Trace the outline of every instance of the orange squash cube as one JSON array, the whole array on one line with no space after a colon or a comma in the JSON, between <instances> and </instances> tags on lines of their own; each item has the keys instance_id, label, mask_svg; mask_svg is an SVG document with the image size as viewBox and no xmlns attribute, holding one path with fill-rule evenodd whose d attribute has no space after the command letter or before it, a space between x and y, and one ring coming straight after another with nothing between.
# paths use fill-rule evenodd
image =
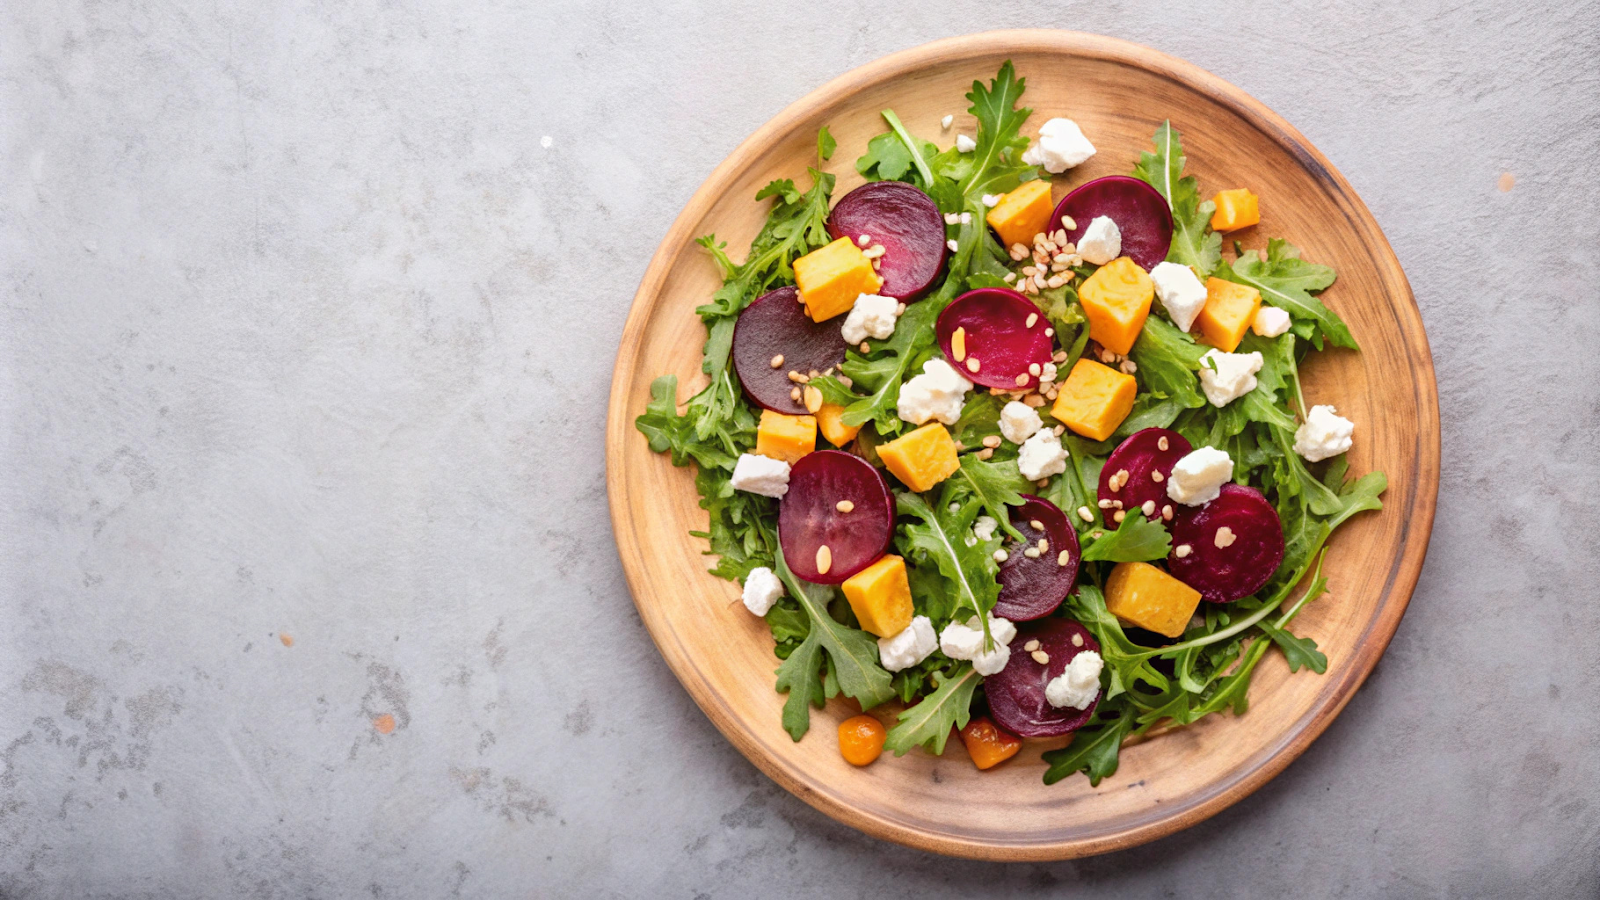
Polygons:
<instances>
[{"instance_id":1,"label":"orange squash cube","mask_svg":"<svg viewBox=\"0 0 1600 900\"><path fill-rule=\"evenodd\" d=\"M793 266L798 291L811 319L820 323L850 310L859 295L876 293L882 284L870 261L851 237L842 237L795 260Z\"/></svg>"},{"instance_id":2,"label":"orange squash cube","mask_svg":"<svg viewBox=\"0 0 1600 900\"><path fill-rule=\"evenodd\" d=\"M910 626L913 616L913 605L904 559L894 555L886 555L843 582L842 589L863 630L881 637L892 637Z\"/></svg>"},{"instance_id":3,"label":"orange squash cube","mask_svg":"<svg viewBox=\"0 0 1600 900\"><path fill-rule=\"evenodd\" d=\"M1105 598L1108 611L1126 623L1170 637L1178 637L1183 634L1201 599L1200 593L1156 566L1143 562L1123 562L1114 567L1105 585Z\"/></svg>"},{"instance_id":4,"label":"orange squash cube","mask_svg":"<svg viewBox=\"0 0 1600 900\"><path fill-rule=\"evenodd\" d=\"M836 447L843 447L853 441L860 430L861 426L846 426L841 419L845 408L839 405L825 403L815 414L818 426L825 438Z\"/></svg>"},{"instance_id":5,"label":"orange squash cube","mask_svg":"<svg viewBox=\"0 0 1600 900\"><path fill-rule=\"evenodd\" d=\"M1195 320L1195 327L1207 343L1225 352L1233 352L1254 321L1261 302L1259 291L1252 287L1213 277L1206 280L1207 300Z\"/></svg>"},{"instance_id":6,"label":"orange squash cube","mask_svg":"<svg viewBox=\"0 0 1600 900\"><path fill-rule=\"evenodd\" d=\"M817 427L817 418L808 415L794 416L763 410L758 428L755 453L792 464L815 450Z\"/></svg>"},{"instance_id":7,"label":"orange squash cube","mask_svg":"<svg viewBox=\"0 0 1600 900\"><path fill-rule=\"evenodd\" d=\"M1110 437L1131 411L1138 390L1134 377L1094 361L1080 358L1061 387L1051 410L1052 417L1076 433L1098 441Z\"/></svg>"},{"instance_id":8,"label":"orange squash cube","mask_svg":"<svg viewBox=\"0 0 1600 900\"><path fill-rule=\"evenodd\" d=\"M960 468L956 445L945 426L937 422L931 422L915 430L877 447L877 454L888 470L913 491L922 492L943 481Z\"/></svg>"},{"instance_id":9,"label":"orange squash cube","mask_svg":"<svg viewBox=\"0 0 1600 900\"><path fill-rule=\"evenodd\" d=\"M1054 207L1051 198L1051 186L1049 180L1039 179L1022 183L1015 189L1001 196L1000 201L986 214L986 221L996 232L1006 248L1020 243L1031 247L1035 236L1050 231L1050 217Z\"/></svg>"},{"instance_id":10,"label":"orange squash cube","mask_svg":"<svg viewBox=\"0 0 1600 900\"><path fill-rule=\"evenodd\" d=\"M1129 257L1119 257L1098 269L1086 279L1079 291L1080 302L1089 321L1089 336L1114 353L1126 354L1130 351L1148 315L1154 296L1154 285L1148 274Z\"/></svg>"},{"instance_id":11,"label":"orange squash cube","mask_svg":"<svg viewBox=\"0 0 1600 900\"><path fill-rule=\"evenodd\" d=\"M1215 231L1226 232L1240 229L1258 224L1260 218L1258 197L1248 190L1242 188L1219 192L1213 199L1216 209L1211 220L1211 228Z\"/></svg>"},{"instance_id":12,"label":"orange squash cube","mask_svg":"<svg viewBox=\"0 0 1600 900\"><path fill-rule=\"evenodd\" d=\"M1021 739L999 728L988 717L980 716L972 719L960 732L963 742L971 759L979 770L986 770L1016 755L1021 746Z\"/></svg>"}]
</instances>

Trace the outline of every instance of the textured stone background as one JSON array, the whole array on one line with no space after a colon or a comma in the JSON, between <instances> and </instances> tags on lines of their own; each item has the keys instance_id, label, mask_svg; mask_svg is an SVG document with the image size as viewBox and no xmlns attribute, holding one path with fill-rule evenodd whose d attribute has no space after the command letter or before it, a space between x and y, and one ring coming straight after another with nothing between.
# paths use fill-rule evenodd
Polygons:
<instances>
[{"instance_id":1,"label":"textured stone background","mask_svg":"<svg viewBox=\"0 0 1600 900\"><path fill-rule=\"evenodd\" d=\"M174 3L13 0L0 5L0 761L0 897L617 896L1600 897L1600 516L1600 361L1600 155L1600 5L1570 2L1250 3L914 3L660 4L529 2ZM778 789L729 747L680 690L637 620L611 542L603 488L603 406L624 311L651 250L698 183L741 138L793 99L851 66L940 36L1021 25L1072 27L1126 37L1187 58L1242 86L1297 124L1348 176L1379 218L1411 276L1436 356L1444 420L1444 476L1430 558L1410 612L1376 675L1311 751L1258 794L1189 833L1078 864L1001 866L942 859L874 841L835 824Z\"/></svg>"}]
</instances>

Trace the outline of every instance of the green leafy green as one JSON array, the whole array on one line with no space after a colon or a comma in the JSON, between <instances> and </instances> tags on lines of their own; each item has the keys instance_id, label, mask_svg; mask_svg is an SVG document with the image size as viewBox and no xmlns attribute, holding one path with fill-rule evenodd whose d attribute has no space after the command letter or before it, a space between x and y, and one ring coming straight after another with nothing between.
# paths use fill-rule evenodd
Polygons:
<instances>
[{"instance_id":1,"label":"green leafy green","mask_svg":"<svg viewBox=\"0 0 1600 900\"><path fill-rule=\"evenodd\" d=\"M1093 541L1084 548L1082 557L1084 561L1130 562L1166 559L1171 549L1170 535L1159 519L1146 520L1141 510L1136 509L1129 512L1118 526L1116 531L1107 533L1101 538Z\"/></svg>"},{"instance_id":2,"label":"green leafy green","mask_svg":"<svg viewBox=\"0 0 1600 900\"><path fill-rule=\"evenodd\" d=\"M939 499L932 504L920 494L899 491L895 495L897 512L908 520L900 525L902 554L931 562L945 578L956 610L965 609L980 617L988 641L987 613L992 609L999 593L998 566L992 556L1002 543L998 537L985 541L977 540L972 533L973 522L983 507L982 501L970 493L963 495L958 487L948 480L939 493Z\"/></svg>"},{"instance_id":3,"label":"green leafy green","mask_svg":"<svg viewBox=\"0 0 1600 900\"><path fill-rule=\"evenodd\" d=\"M1108 717L1098 708L1091 720L1075 732L1071 743L1065 748L1044 753L1043 758L1050 765L1043 776L1044 784L1053 784L1080 771L1086 772L1092 786L1098 786L1100 781L1116 772L1119 762L1119 752L1122 742L1135 723L1130 716Z\"/></svg>"},{"instance_id":4,"label":"green leafy green","mask_svg":"<svg viewBox=\"0 0 1600 900\"><path fill-rule=\"evenodd\" d=\"M1180 134L1165 120L1154 134L1155 153L1143 152L1133 174L1156 188L1168 202L1173 216L1173 234L1167 260L1194 267L1202 279L1214 273L1221 264L1221 236L1210 229L1210 220L1215 210L1215 202L1200 200L1197 178L1193 176L1182 176L1185 162Z\"/></svg>"},{"instance_id":5,"label":"green leafy green","mask_svg":"<svg viewBox=\"0 0 1600 900\"><path fill-rule=\"evenodd\" d=\"M1139 377L1147 389L1159 398L1170 400L1181 408L1199 408L1207 402L1199 390L1198 372L1201 358L1209 348L1198 345L1191 336L1165 320L1157 317L1149 317L1141 330L1129 355L1137 365Z\"/></svg>"},{"instance_id":6,"label":"green leafy green","mask_svg":"<svg viewBox=\"0 0 1600 900\"><path fill-rule=\"evenodd\" d=\"M969 453L961 456L957 475L981 504L985 513L994 518L1001 528L1020 541L1026 538L1010 523L1008 506L1017 506L1023 503L1022 493L1030 491L1030 484L1021 474L1015 460L981 460Z\"/></svg>"},{"instance_id":7,"label":"green leafy green","mask_svg":"<svg viewBox=\"0 0 1600 900\"><path fill-rule=\"evenodd\" d=\"M1356 342L1342 319L1310 293L1330 286L1336 278L1332 267L1303 261L1298 248L1281 239L1269 239L1265 259L1254 249L1241 251L1231 267L1217 270L1217 277L1257 288L1264 302L1289 312L1295 324L1295 332L1303 338L1310 338L1320 350L1324 339L1336 346L1358 349Z\"/></svg>"},{"instance_id":8,"label":"green leafy green","mask_svg":"<svg viewBox=\"0 0 1600 900\"><path fill-rule=\"evenodd\" d=\"M827 126L822 126L818 133L817 142L817 151L820 159L826 161L830 159L837 147L837 142L831 134Z\"/></svg>"},{"instance_id":9,"label":"green leafy green","mask_svg":"<svg viewBox=\"0 0 1600 900\"><path fill-rule=\"evenodd\" d=\"M888 731L884 747L900 757L914 747L921 746L935 755L942 754L951 731L965 726L969 720L972 697L977 684L982 680L969 664L962 664L952 675L935 672L933 678L939 686L933 693L900 713L896 725Z\"/></svg>"}]
</instances>

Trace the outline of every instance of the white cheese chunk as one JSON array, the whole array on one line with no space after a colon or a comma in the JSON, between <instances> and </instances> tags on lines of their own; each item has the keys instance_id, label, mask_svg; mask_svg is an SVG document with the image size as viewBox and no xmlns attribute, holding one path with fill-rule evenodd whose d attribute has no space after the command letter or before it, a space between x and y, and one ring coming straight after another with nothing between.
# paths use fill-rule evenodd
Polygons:
<instances>
[{"instance_id":1,"label":"white cheese chunk","mask_svg":"<svg viewBox=\"0 0 1600 900\"><path fill-rule=\"evenodd\" d=\"M1002 409L999 419L999 428L1002 435L1006 440L1020 445L1042 428L1042 421L1036 410L1019 401L1010 401Z\"/></svg>"},{"instance_id":2,"label":"white cheese chunk","mask_svg":"<svg viewBox=\"0 0 1600 900\"><path fill-rule=\"evenodd\" d=\"M1066 454L1059 437L1051 430L1042 428L1024 442L1019 449L1018 464L1021 474L1030 481L1035 481L1064 472L1065 468Z\"/></svg>"},{"instance_id":3,"label":"white cheese chunk","mask_svg":"<svg viewBox=\"0 0 1600 900\"><path fill-rule=\"evenodd\" d=\"M1315 462L1347 452L1351 448L1354 423L1350 420L1335 414L1335 407L1327 405L1316 405L1309 411L1306 422L1296 430L1294 451L1309 461Z\"/></svg>"},{"instance_id":4,"label":"white cheese chunk","mask_svg":"<svg viewBox=\"0 0 1600 900\"><path fill-rule=\"evenodd\" d=\"M991 649L985 651L982 625L976 616L971 617L964 623L953 622L945 627L940 636L940 648L950 659L971 660L977 673L985 676L994 674L1004 669L1010 655L1009 644L1016 635L1016 628L1010 621L990 615L988 619L989 631L994 644Z\"/></svg>"},{"instance_id":5,"label":"white cheese chunk","mask_svg":"<svg viewBox=\"0 0 1600 900\"><path fill-rule=\"evenodd\" d=\"M1058 174L1083 163L1096 154L1096 149L1073 120L1062 118L1053 118L1041 125L1038 141L1024 152L1021 158L1023 164L1041 166L1053 174Z\"/></svg>"},{"instance_id":6,"label":"white cheese chunk","mask_svg":"<svg viewBox=\"0 0 1600 900\"><path fill-rule=\"evenodd\" d=\"M1120 256L1122 244L1120 230L1113 220L1106 216L1098 216L1091 221L1076 246L1077 253L1085 261L1095 265L1105 265Z\"/></svg>"},{"instance_id":7,"label":"white cheese chunk","mask_svg":"<svg viewBox=\"0 0 1600 900\"><path fill-rule=\"evenodd\" d=\"M841 332L844 339L848 344L857 345L870 338L881 340L887 339L893 334L897 320L900 302L894 298L873 294L860 294L842 325Z\"/></svg>"},{"instance_id":8,"label":"white cheese chunk","mask_svg":"<svg viewBox=\"0 0 1600 900\"><path fill-rule=\"evenodd\" d=\"M947 130L952 126L954 118L953 114L946 114L941 120L941 129Z\"/></svg>"},{"instance_id":9,"label":"white cheese chunk","mask_svg":"<svg viewBox=\"0 0 1600 900\"><path fill-rule=\"evenodd\" d=\"M1252 330L1258 335L1269 338L1274 338L1280 336L1288 331L1292 323L1290 315L1286 310L1266 305L1260 305L1252 324Z\"/></svg>"},{"instance_id":10,"label":"white cheese chunk","mask_svg":"<svg viewBox=\"0 0 1600 900\"><path fill-rule=\"evenodd\" d=\"M1058 708L1087 709L1100 692L1100 677L1103 667L1102 657L1096 651L1084 650L1075 655L1062 674L1047 683L1045 693L1048 703Z\"/></svg>"},{"instance_id":11,"label":"white cheese chunk","mask_svg":"<svg viewBox=\"0 0 1600 900\"><path fill-rule=\"evenodd\" d=\"M786 462L756 454L744 453L737 461L730 483L734 489L781 499L787 492L791 466Z\"/></svg>"},{"instance_id":12,"label":"white cheese chunk","mask_svg":"<svg viewBox=\"0 0 1600 900\"><path fill-rule=\"evenodd\" d=\"M969 153L976 149L976 141L971 137L965 134L958 134L956 140L956 147L959 153Z\"/></svg>"},{"instance_id":13,"label":"white cheese chunk","mask_svg":"<svg viewBox=\"0 0 1600 900\"><path fill-rule=\"evenodd\" d=\"M745 607L755 616L765 616L784 593L783 585L773 571L766 567L756 567L746 576L743 586L742 600Z\"/></svg>"},{"instance_id":14,"label":"white cheese chunk","mask_svg":"<svg viewBox=\"0 0 1600 900\"><path fill-rule=\"evenodd\" d=\"M1207 301L1207 290L1189 266L1163 261L1155 266L1150 273L1156 294L1172 321L1184 332L1189 332L1195 319Z\"/></svg>"},{"instance_id":15,"label":"white cheese chunk","mask_svg":"<svg viewBox=\"0 0 1600 900\"><path fill-rule=\"evenodd\" d=\"M1260 352L1241 353L1226 353L1213 348L1201 357L1201 367L1198 374L1203 391L1213 406L1221 408L1257 387L1258 379L1254 376L1262 367L1264 359Z\"/></svg>"},{"instance_id":16,"label":"white cheese chunk","mask_svg":"<svg viewBox=\"0 0 1600 900\"><path fill-rule=\"evenodd\" d=\"M974 386L943 359L931 359L924 364L923 373L910 379L901 387L897 403L897 412L901 419L915 425L921 425L931 420L936 420L946 425L952 425L960 418L966 392Z\"/></svg>"},{"instance_id":17,"label":"white cheese chunk","mask_svg":"<svg viewBox=\"0 0 1600 900\"><path fill-rule=\"evenodd\" d=\"M981 515L976 518L973 527L973 536L980 541L988 541L992 539L998 526L997 520L991 516Z\"/></svg>"},{"instance_id":18,"label":"white cheese chunk","mask_svg":"<svg viewBox=\"0 0 1600 900\"><path fill-rule=\"evenodd\" d=\"M1167 479L1167 494L1170 499L1189 506L1199 506L1216 498L1220 493L1220 487L1233 478L1233 462L1226 452L1210 447L1200 447L1187 454L1176 463Z\"/></svg>"},{"instance_id":19,"label":"white cheese chunk","mask_svg":"<svg viewBox=\"0 0 1600 900\"><path fill-rule=\"evenodd\" d=\"M881 665L889 672L898 672L918 664L928 657L940 645L930 619L926 616L915 616L907 628L892 636L878 639Z\"/></svg>"}]
</instances>

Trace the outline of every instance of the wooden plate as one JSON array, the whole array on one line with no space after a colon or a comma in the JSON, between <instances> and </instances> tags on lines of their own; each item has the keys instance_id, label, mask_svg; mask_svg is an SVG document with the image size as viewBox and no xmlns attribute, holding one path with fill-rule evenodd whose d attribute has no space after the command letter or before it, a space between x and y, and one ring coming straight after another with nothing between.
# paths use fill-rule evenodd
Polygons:
<instances>
[{"instance_id":1,"label":"wooden plate","mask_svg":"<svg viewBox=\"0 0 1600 900\"><path fill-rule=\"evenodd\" d=\"M843 75L789 107L739 146L695 194L655 254L632 305L614 372L607 431L608 492L620 557L642 618L673 671L709 718L742 753L785 788L825 813L872 835L940 853L989 859L1042 860L1078 857L1136 845L1198 823L1249 794L1288 765L1330 724L1377 662L1398 625L1422 566L1434 514L1439 465L1439 419L1431 358L1416 305L1400 266L1377 224L1342 176L1286 122L1235 87L1185 62L1124 41L1071 32L1032 30L999 32L946 40L895 54ZM1328 652L1328 673L1290 675L1279 653L1269 654L1256 672L1246 715L1222 714L1125 748L1118 774L1092 789L1082 776L1045 787L1040 753L1057 744L1029 741L1021 755L993 771L978 772L954 739L941 759L917 751L858 770L841 760L835 725L857 710L842 699L813 714L811 733L797 744L781 729L771 640L763 623L737 604L737 587L706 574L705 542L686 533L706 526L688 470L649 450L633 423L657 374L677 373L683 400L705 382L698 369L704 332L692 310L719 286L715 269L693 238L712 232L742 253L764 220L765 206L751 199L771 178L794 178L804 186L819 127L827 125L840 144L827 168L839 176L835 198L861 182L852 167L870 137L886 130L878 112L893 107L913 133L947 144L975 127L962 98L974 79L988 80L1008 58L1028 83L1022 104L1035 110L1025 134L1053 115L1075 118L1100 151L1089 163L1055 180L1056 195L1093 177L1129 172L1160 121L1168 117L1183 135L1190 173L1198 176L1203 194L1246 185L1261 195L1261 226L1235 234L1249 248L1281 235L1340 274L1323 298L1349 325L1364 350L1325 352L1307 368L1308 402L1331 403L1357 423L1352 472L1386 471L1385 512L1358 516L1334 538L1327 564L1332 593L1306 608L1295 625ZM955 130L941 133L939 119L956 113Z\"/></svg>"}]
</instances>

